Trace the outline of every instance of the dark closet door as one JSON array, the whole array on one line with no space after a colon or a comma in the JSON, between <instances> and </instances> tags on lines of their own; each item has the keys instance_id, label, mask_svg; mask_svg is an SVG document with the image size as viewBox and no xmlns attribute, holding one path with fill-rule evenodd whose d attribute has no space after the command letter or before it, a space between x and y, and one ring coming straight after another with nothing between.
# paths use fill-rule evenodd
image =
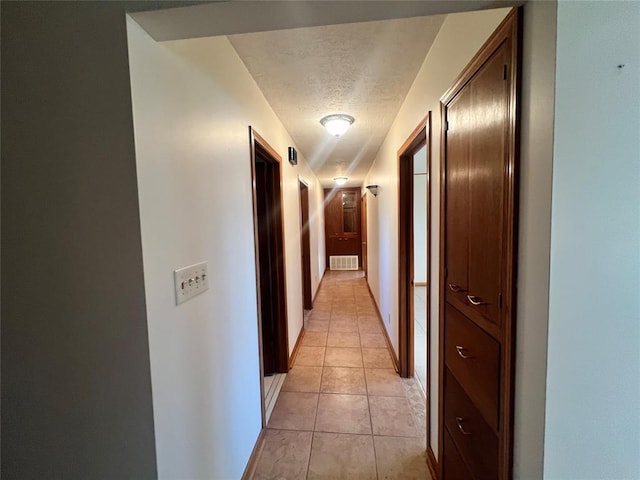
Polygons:
<instances>
[{"instance_id":1,"label":"dark closet door","mask_svg":"<svg viewBox=\"0 0 640 480\"><path fill-rule=\"evenodd\" d=\"M264 376L271 375L277 371L275 349L277 311L276 308L277 296L273 290L276 271L271 261L275 253L273 241L273 205L271 204L269 192L272 187L273 180L271 172L267 167L267 163L258 156L255 163L256 187L256 202L258 223L260 282L261 293L260 297L261 307Z\"/></svg>"}]
</instances>

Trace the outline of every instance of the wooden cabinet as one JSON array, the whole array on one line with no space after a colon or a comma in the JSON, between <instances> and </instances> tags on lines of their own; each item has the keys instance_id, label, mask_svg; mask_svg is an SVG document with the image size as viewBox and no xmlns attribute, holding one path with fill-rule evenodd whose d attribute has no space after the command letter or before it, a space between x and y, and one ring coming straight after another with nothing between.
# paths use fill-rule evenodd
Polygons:
<instances>
[{"instance_id":1,"label":"wooden cabinet","mask_svg":"<svg viewBox=\"0 0 640 480\"><path fill-rule=\"evenodd\" d=\"M445 363L449 371L465 385L469 396L493 429L498 430L498 404L500 360L500 343L487 334L474 323L451 306L447 304L445 315Z\"/></svg>"},{"instance_id":2,"label":"wooden cabinet","mask_svg":"<svg viewBox=\"0 0 640 480\"><path fill-rule=\"evenodd\" d=\"M362 265L361 225L360 198L360 188L344 188L342 189L325 189L325 231L327 267L330 263L328 257L336 255L358 255L358 266Z\"/></svg>"},{"instance_id":3,"label":"wooden cabinet","mask_svg":"<svg viewBox=\"0 0 640 480\"><path fill-rule=\"evenodd\" d=\"M452 374L448 370L445 375L445 396L448 400L445 405L444 423L446 431L450 435L457 450L471 472L474 478L478 480L494 480L498 478L498 438L494 430L490 427L474 404Z\"/></svg>"},{"instance_id":4,"label":"wooden cabinet","mask_svg":"<svg viewBox=\"0 0 640 480\"><path fill-rule=\"evenodd\" d=\"M441 466L443 479L456 478L464 474L470 479L507 479L511 477L512 450L513 372L516 228L516 138L517 126L516 106L518 78L518 11L514 9L488 41L442 100L443 129L441 246L440 364L440 445L443 450ZM465 467L454 466L452 459L460 459Z\"/></svg>"}]
</instances>

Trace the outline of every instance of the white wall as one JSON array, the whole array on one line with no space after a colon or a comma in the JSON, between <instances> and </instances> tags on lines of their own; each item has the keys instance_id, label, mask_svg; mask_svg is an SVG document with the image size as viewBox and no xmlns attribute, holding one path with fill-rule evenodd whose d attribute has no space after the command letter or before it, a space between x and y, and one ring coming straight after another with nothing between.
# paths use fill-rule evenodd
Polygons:
<instances>
[{"instance_id":1,"label":"white wall","mask_svg":"<svg viewBox=\"0 0 640 480\"><path fill-rule=\"evenodd\" d=\"M549 479L640 479L640 75L640 2L559 2L558 19L555 136L553 186L551 278L544 475Z\"/></svg>"},{"instance_id":2,"label":"white wall","mask_svg":"<svg viewBox=\"0 0 640 480\"><path fill-rule=\"evenodd\" d=\"M289 332L290 348L294 345L303 322L299 222L298 174L308 182L313 223L311 230L312 266L312 279L315 292L324 263L321 187L301 156L297 168L286 162L287 146L294 145L226 38L222 37L180 41L163 44L156 43L130 18L127 22L133 103L145 286L150 350L155 430L159 478L240 478L261 428L260 389L252 201L248 125L252 125L282 156ZM209 262L210 290L179 306L174 305L172 270L204 260Z\"/></svg>"},{"instance_id":3,"label":"white wall","mask_svg":"<svg viewBox=\"0 0 640 480\"><path fill-rule=\"evenodd\" d=\"M543 461L545 388L546 380L546 357L549 272L554 101L556 9L556 1L533 1L524 5L523 33L521 113L520 178L517 297L515 404L514 421L514 479L542 479Z\"/></svg>"},{"instance_id":4,"label":"white wall","mask_svg":"<svg viewBox=\"0 0 640 480\"><path fill-rule=\"evenodd\" d=\"M380 184L379 195L369 203L370 218L368 224L369 262L368 280L376 301L385 320L394 349L398 353L398 244L397 239L398 231L397 151L428 111L432 111L432 125L433 139L431 151L431 186L432 192L431 215L432 234L431 243L431 339L437 346L438 332L438 295L439 203L440 187L439 182L440 128L439 99L510 10L508 8L478 12L455 14L447 16L384 142L366 179L365 184ZM437 414L438 351L433 345L428 352L432 364L431 385L431 410L434 425ZM431 444L437 456L437 433L433 430ZM390 324L386 323L389 314L391 318Z\"/></svg>"},{"instance_id":5,"label":"white wall","mask_svg":"<svg viewBox=\"0 0 640 480\"><path fill-rule=\"evenodd\" d=\"M414 210L413 220L414 230L414 281L417 283L423 283L427 282L427 250L426 233L427 227L426 223L427 219L427 177L426 146L420 149L414 156L414 174L413 178L414 196L413 206Z\"/></svg>"}]
</instances>

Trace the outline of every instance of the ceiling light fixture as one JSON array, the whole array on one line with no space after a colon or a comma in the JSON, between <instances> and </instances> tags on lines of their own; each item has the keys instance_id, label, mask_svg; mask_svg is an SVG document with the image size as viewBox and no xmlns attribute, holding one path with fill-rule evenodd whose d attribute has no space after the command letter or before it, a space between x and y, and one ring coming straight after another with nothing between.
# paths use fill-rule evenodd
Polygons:
<instances>
[{"instance_id":1,"label":"ceiling light fixture","mask_svg":"<svg viewBox=\"0 0 640 480\"><path fill-rule=\"evenodd\" d=\"M342 186L343 185L347 182L348 178L346 177L335 177L333 179L338 186Z\"/></svg>"},{"instance_id":2,"label":"ceiling light fixture","mask_svg":"<svg viewBox=\"0 0 640 480\"><path fill-rule=\"evenodd\" d=\"M345 133L349 127L353 124L355 120L352 116L345 114L334 114L323 117L320 122L328 131L332 135L338 137Z\"/></svg>"}]
</instances>

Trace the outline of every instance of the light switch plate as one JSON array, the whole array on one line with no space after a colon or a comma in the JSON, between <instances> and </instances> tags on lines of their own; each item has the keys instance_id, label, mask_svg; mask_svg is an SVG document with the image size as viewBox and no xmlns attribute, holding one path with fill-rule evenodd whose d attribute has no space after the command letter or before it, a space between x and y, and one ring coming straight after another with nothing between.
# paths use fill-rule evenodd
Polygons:
<instances>
[{"instance_id":1,"label":"light switch plate","mask_svg":"<svg viewBox=\"0 0 640 480\"><path fill-rule=\"evenodd\" d=\"M208 290L208 265L206 261L196 264L178 269L174 271L174 278L176 305L178 305L207 290Z\"/></svg>"}]
</instances>

